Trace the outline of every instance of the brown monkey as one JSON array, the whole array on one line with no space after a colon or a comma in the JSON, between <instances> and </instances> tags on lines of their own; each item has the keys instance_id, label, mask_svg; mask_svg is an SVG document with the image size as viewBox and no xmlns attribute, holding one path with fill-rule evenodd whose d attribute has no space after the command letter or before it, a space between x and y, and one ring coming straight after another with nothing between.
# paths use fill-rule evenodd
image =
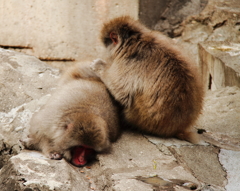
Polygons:
<instances>
[{"instance_id":1,"label":"brown monkey","mask_svg":"<svg viewBox=\"0 0 240 191\"><path fill-rule=\"evenodd\" d=\"M84 166L95 153L95 151L99 152L109 148L111 143L117 139L119 127L118 122L118 111L104 84L97 78L91 77L92 70L89 67L89 63L84 63L86 64L77 65L67 70L61 79L59 87L50 98L46 104L46 105L41 108L40 111L34 114L30 122L29 137L25 143L24 143L27 148L41 150L44 154L52 159L60 159L63 157L70 161L77 166Z\"/></svg>"},{"instance_id":2,"label":"brown monkey","mask_svg":"<svg viewBox=\"0 0 240 191\"><path fill-rule=\"evenodd\" d=\"M123 115L126 121L140 130L144 132L164 137L177 137L194 143L198 143L198 134L191 128L201 112L203 100L203 91L196 68L194 68L191 62L182 52L178 47L174 46L171 40L159 32L151 30L147 28L139 22L127 16L123 16L112 20L104 25L101 32L101 39L106 48L106 62L99 59L92 63L91 67L96 74L102 80L116 100L124 107Z\"/></svg>"}]
</instances>

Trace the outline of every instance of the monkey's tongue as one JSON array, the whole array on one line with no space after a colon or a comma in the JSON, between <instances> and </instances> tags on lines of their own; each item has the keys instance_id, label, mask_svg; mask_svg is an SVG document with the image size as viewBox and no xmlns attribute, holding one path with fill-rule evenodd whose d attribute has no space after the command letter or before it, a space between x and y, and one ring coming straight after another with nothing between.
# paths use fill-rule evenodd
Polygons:
<instances>
[{"instance_id":1,"label":"monkey's tongue","mask_svg":"<svg viewBox=\"0 0 240 191\"><path fill-rule=\"evenodd\" d=\"M96 153L95 150L87 146L77 146L72 149L72 161L71 161L74 165L78 166L82 166L86 165L87 162L89 162L94 159Z\"/></svg>"},{"instance_id":2,"label":"monkey's tongue","mask_svg":"<svg viewBox=\"0 0 240 191\"><path fill-rule=\"evenodd\" d=\"M85 155L85 150L87 150L83 147L75 147L73 151L73 156L72 161L74 165L79 166L84 166L87 162Z\"/></svg>"}]
</instances>

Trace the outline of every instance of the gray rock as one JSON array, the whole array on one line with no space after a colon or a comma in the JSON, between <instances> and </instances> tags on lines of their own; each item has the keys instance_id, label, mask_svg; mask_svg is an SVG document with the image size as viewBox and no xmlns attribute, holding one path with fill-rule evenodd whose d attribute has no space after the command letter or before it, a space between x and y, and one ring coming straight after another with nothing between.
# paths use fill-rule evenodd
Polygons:
<instances>
[{"instance_id":1,"label":"gray rock","mask_svg":"<svg viewBox=\"0 0 240 191\"><path fill-rule=\"evenodd\" d=\"M189 55L194 58L197 64L199 63L198 54L198 49L197 44L201 42L210 41L227 41L239 43L240 41L239 31L240 29L239 21L240 15L240 4L238 0L232 0L227 2L223 1L215 0L208 0L208 3L202 12L193 16L191 16L184 20L180 26L182 28L181 36L180 36L174 40L182 47Z\"/></svg>"},{"instance_id":2,"label":"gray rock","mask_svg":"<svg viewBox=\"0 0 240 191\"><path fill-rule=\"evenodd\" d=\"M200 65L204 87L206 89L218 89L222 87L231 86L235 86L240 87L240 66L239 62L240 56L240 47L239 43L228 42L222 41L217 41L213 42L209 41L205 42L199 44L199 49Z\"/></svg>"},{"instance_id":3,"label":"gray rock","mask_svg":"<svg viewBox=\"0 0 240 191\"><path fill-rule=\"evenodd\" d=\"M240 152L240 120L239 116L240 112L240 88L236 87L227 87L212 91L207 91L204 103L204 108L196 127L197 128L207 131L200 136L206 142L203 142L199 145L193 145L187 142L174 139L162 139L155 137L147 136L148 140L157 146L160 151L167 155L174 156L180 165L191 172L198 181L202 183L199 189L203 191L221 191L225 190L230 191L239 189L239 172L240 166L238 160Z\"/></svg>"},{"instance_id":4,"label":"gray rock","mask_svg":"<svg viewBox=\"0 0 240 191\"><path fill-rule=\"evenodd\" d=\"M175 0L171 1L166 2L165 10L164 10L157 14L161 16L161 18L160 19L154 27L155 30L158 30L171 37L175 37L180 35L181 33L182 28L179 26L183 20L190 16L198 14L204 9L208 1L206 0L183 0L181 1Z\"/></svg>"},{"instance_id":5,"label":"gray rock","mask_svg":"<svg viewBox=\"0 0 240 191\"><path fill-rule=\"evenodd\" d=\"M22 137L24 129L27 127L33 112L43 104L45 103L48 97L46 94L51 92L55 88L57 80L59 77L59 70L50 67L37 59L37 58L13 51L2 49L0 47L0 106L1 104L0 113L0 153L1 151L0 160L1 158L0 167L7 161L9 157L20 152L21 148L19 141Z\"/></svg>"},{"instance_id":6,"label":"gray rock","mask_svg":"<svg viewBox=\"0 0 240 191\"><path fill-rule=\"evenodd\" d=\"M239 174L240 170L239 159L240 155L240 151L234 151L222 149L221 150L219 154L219 160L222 165L226 171L227 172L227 176L226 177L228 181L227 185L225 186L226 190L231 191L238 191L240 187L240 178Z\"/></svg>"},{"instance_id":7,"label":"gray rock","mask_svg":"<svg viewBox=\"0 0 240 191\"><path fill-rule=\"evenodd\" d=\"M25 190L23 191L30 190L49 191L53 190L58 191L71 191L88 190L88 186L89 184L86 177L83 176L77 168L72 166L64 160L51 160L46 158L38 152L32 151L22 151L21 153L15 156L11 157L7 165L4 166L0 171L0 190L2 191L19 190L17 191Z\"/></svg>"},{"instance_id":8,"label":"gray rock","mask_svg":"<svg viewBox=\"0 0 240 191\"><path fill-rule=\"evenodd\" d=\"M171 185L171 181L182 180L185 184L190 183L201 187L201 183L186 169L179 165L175 157L172 155L165 154L159 151L156 145L150 143L145 137L138 133L134 132L125 132L118 141L114 144L112 146L111 152L107 154L102 154L98 156L100 168L99 170L92 169L90 176L94 177L93 180L98 183L98 186L102 185L105 181L105 185L108 185L108 189L100 189L102 190L133 191L131 190L146 191L150 190L159 189L166 184L164 182L159 180L164 180L169 181L169 188L167 189L185 190L184 186L180 186L173 183ZM158 180L151 180L154 176Z\"/></svg>"},{"instance_id":9,"label":"gray rock","mask_svg":"<svg viewBox=\"0 0 240 191\"><path fill-rule=\"evenodd\" d=\"M35 57L9 50L2 49L0 48L0 84L0 106L1 104L0 112L9 112L13 109L23 104L39 98L48 92L53 88L59 75L59 71L50 67L46 64Z\"/></svg>"},{"instance_id":10,"label":"gray rock","mask_svg":"<svg viewBox=\"0 0 240 191\"><path fill-rule=\"evenodd\" d=\"M193 172L195 177L202 182L204 182L209 185L217 187L222 187L222 188L226 185L227 181L226 177L226 173L221 165L219 161L218 155L219 153L219 149L212 146L194 146L188 147L190 146L185 147L175 148L173 148L173 152L177 152L175 153L180 157L181 157L182 162Z\"/></svg>"},{"instance_id":11,"label":"gray rock","mask_svg":"<svg viewBox=\"0 0 240 191\"><path fill-rule=\"evenodd\" d=\"M222 148L240 151L240 114L240 88L236 87L228 87L213 91L208 91L206 96L204 108L203 113L199 120L198 128L206 130L205 136L210 139L208 141Z\"/></svg>"}]
</instances>

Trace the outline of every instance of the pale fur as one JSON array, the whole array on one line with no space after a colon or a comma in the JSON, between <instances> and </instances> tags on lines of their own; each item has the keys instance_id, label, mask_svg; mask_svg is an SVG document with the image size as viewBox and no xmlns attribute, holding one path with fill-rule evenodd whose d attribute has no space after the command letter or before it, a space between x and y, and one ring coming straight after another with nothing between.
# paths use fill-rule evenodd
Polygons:
<instances>
[{"instance_id":1,"label":"pale fur","mask_svg":"<svg viewBox=\"0 0 240 191\"><path fill-rule=\"evenodd\" d=\"M102 151L110 147L110 143L117 139L119 129L118 118L118 110L102 82L98 78L92 77L88 62L74 65L64 73L60 80L59 86L47 102L46 105L41 108L39 112L35 113L31 119L28 140L25 144L27 148L40 150L47 156L54 159L59 159L63 157L70 161L71 157L70 149L75 146L87 145L97 151Z\"/></svg>"}]
</instances>

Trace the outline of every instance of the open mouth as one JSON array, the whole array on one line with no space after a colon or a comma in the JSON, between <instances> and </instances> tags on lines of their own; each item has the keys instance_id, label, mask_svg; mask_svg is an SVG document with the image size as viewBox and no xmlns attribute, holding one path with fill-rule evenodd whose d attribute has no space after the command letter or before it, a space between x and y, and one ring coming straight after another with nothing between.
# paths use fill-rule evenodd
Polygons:
<instances>
[{"instance_id":1,"label":"open mouth","mask_svg":"<svg viewBox=\"0 0 240 191\"><path fill-rule=\"evenodd\" d=\"M73 147L71 151L72 156L71 163L76 166L80 167L84 166L88 163L93 161L95 159L96 155L96 151L93 149L87 146L75 146L77 147Z\"/></svg>"}]
</instances>

